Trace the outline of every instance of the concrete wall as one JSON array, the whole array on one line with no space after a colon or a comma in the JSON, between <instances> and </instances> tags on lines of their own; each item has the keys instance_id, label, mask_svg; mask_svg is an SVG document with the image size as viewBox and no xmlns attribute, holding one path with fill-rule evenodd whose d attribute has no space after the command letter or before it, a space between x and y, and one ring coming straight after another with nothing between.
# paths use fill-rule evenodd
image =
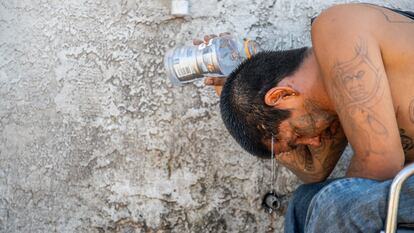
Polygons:
<instances>
[{"instance_id":1,"label":"concrete wall","mask_svg":"<svg viewBox=\"0 0 414 233\"><path fill-rule=\"evenodd\" d=\"M310 18L331 4L345 1L269 0L191 0L191 17L177 19L169 15L169 0L74 0L68 1L46 0L1 0L0 5L0 232L282 232L283 213L266 214L261 207L261 198L270 188L270 164L248 155L227 134L218 112L218 99L211 88L204 88L201 82L173 88L163 71L163 55L167 49L205 34L229 31L255 39L266 49L286 49L310 44L309 33ZM277 167L276 190L287 198L299 183L287 170ZM412 0L384 1L369 1L414 10Z\"/></svg>"}]
</instances>

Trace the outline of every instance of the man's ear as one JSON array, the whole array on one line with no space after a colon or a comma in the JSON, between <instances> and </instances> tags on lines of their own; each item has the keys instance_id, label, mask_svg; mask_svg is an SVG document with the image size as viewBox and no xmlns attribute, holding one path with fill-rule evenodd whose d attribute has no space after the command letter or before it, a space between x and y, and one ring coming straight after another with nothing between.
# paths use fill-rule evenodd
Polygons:
<instances>
[{"instance_id":1,"label":"man's ear","mask_svg":"<svg viewBox=\"0 0 414 233\"><path fill-rule=\"evenodd\" d=\"M294 97L298 95L297 91L290 87L282 86L284 87L274 87L269 90L266 94L264 98L264 102L269 106L273 106L281 108L287 107L288 109L289 105L289 101L293 98L290 97Z\"/></svg>"}]
</instances>

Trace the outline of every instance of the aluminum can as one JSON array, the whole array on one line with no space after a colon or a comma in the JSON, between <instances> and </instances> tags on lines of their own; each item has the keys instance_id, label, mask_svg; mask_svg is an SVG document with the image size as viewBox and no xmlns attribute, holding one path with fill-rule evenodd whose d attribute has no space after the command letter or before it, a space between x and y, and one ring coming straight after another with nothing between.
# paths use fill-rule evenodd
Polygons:
<instances>
[{"instance_id":1,"label":"aluminum can","mask_svg":"<svg viewBox=\"0 0 414 233\"><path fill-rule=\"evenodd\" d=\"M225 36L223 37L216 37L210 40L208 44L201 44L197 46L179 46L172 49L167 52L164 59L164 64L166 72L173 84L178 85L184 84L206 76L225 77L227 76L242 62L258 52L259 48L255 41L246 39L241 39L231 36Z\"/></svg>"}]
</instances>

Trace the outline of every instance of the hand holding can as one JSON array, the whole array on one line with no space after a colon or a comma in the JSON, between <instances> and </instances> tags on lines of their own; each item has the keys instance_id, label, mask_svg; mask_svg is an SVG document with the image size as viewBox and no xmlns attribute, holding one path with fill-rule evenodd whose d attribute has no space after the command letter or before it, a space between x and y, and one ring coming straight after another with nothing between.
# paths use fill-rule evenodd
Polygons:
<instances>
[{"instance_id":1,"label":"hand holding can","mask_svg":"<svg viewBox=\"0 0 414 233\"><path fill-rule=\"evenodd\" d=\"M259 49L256 43L252 40L242 39L232 36L228 33L223 33L218 37L214 35L209 35L204 37L204 41L200 40L193 40L193 45L189 46L181 46L169 50L165 56L165 68L169 77L173 84L179 85L193 81L193 80L207 76L213 77L205 81L207 85L215 85L220 82L221 86L225 81L216 81L218 77L223 78L227 77L242 61L257 53Z\"/></svg>"}]
</instances>

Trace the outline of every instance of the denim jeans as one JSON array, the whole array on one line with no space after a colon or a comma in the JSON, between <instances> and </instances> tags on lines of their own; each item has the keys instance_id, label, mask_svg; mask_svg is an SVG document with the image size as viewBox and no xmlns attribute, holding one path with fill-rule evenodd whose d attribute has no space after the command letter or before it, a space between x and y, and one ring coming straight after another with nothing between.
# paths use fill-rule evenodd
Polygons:
<instances>
[{"instance_id":1,"label":"denim jeans","mask_svg":"<svg viewBox=\"0 0 414 233\"><path fill-rule=\"evenodd\" d=\"M392 180L384 181L381 182L373 180L358 178L344 178L340 179L328 180L322 183L308 184L301 185L295 192L290 202L285 218L285 233L360 233L377 233L384 228L389 190ZM414 223L414 177L410 177L405 183L401 191L400 201L397 221L400 223Z\"/></svg>"}]
</instances>

